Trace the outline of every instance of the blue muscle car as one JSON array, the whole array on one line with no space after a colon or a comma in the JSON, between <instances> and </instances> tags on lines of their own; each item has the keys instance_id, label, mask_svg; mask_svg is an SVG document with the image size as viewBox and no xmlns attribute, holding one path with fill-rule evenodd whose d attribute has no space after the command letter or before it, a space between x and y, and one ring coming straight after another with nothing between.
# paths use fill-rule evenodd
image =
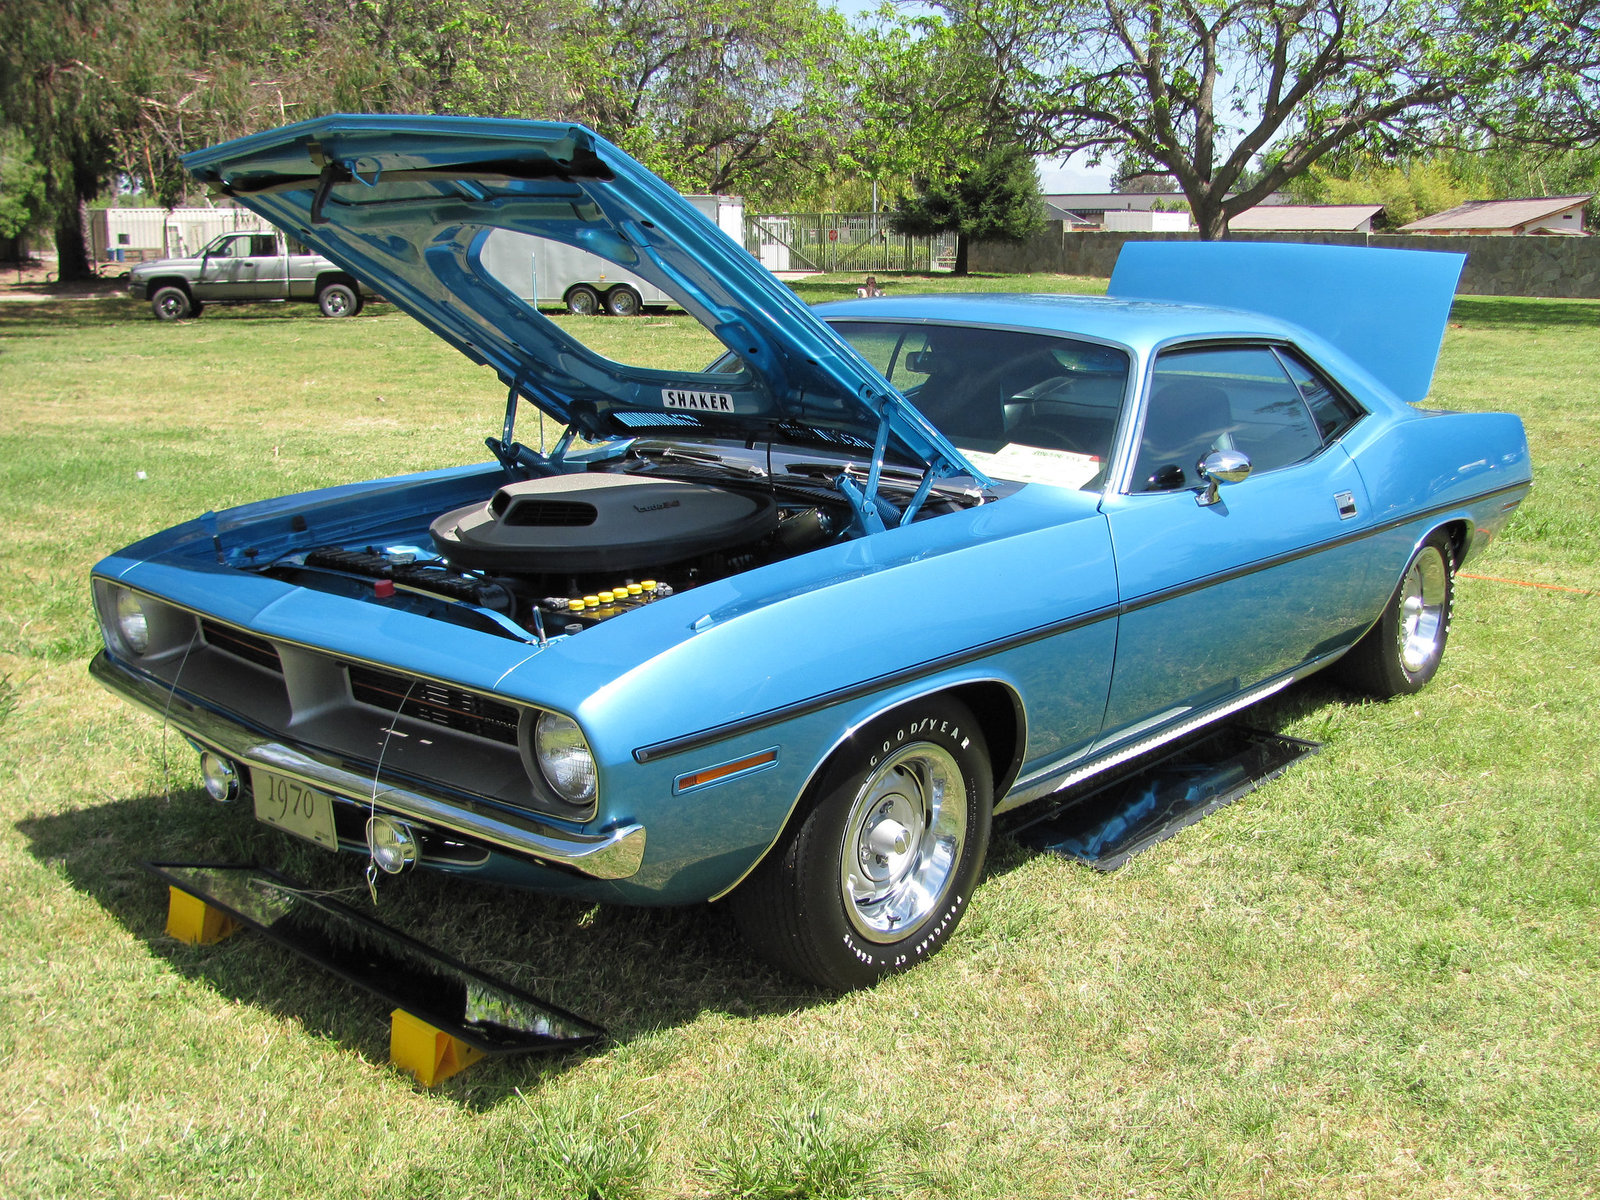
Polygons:
<instances>
[{"instance_id":1,"label":"blue muscle car","mask_svg":"<svg viewBox=\"0 0 1600 1200\"><path fill-rule=\"evenodd\" d=\"M178 728L199 751L206 790L221 802L245 796L259 819L395 874L415 865L600 901L664 905L727 899L752 945L778 964L829 987L860 987L932 955L954 931L981 875L993 817L1124 762L1332 665L1378 697L1418 690L1437 671L1448 633L1454 572L1491 539L1530 488L1529 454L1518 418L1423 410L1460 256L1289 245L1130 244L1103 299L1013 295L872 298L811 310L652 174L582 127L534 122L366 116L318 119L191 154L193 172L321 253L499 376L508 394L489 462L260 502L185 523L106 558L92 583L107 646L91 667L103 684ZM536 310L539 238L587 249L667 290L728 352L702 373L637 368L597 356ZM551 447L542 447L541 412L566 432Z\"/></svg>"}]
</instances>

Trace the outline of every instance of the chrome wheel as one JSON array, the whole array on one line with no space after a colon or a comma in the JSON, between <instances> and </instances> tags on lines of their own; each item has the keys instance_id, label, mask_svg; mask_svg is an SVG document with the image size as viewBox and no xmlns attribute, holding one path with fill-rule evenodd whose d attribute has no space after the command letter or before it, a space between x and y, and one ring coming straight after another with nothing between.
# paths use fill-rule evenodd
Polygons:
<instances>
[{"instance_id":1,"label":"chrome wheel","mask_svg":"<svg viewBox=\"0 0 1600 1200\"><path fill-rule=\"evenodd\" d=\"M187 292L180 288L171 286L163 286L155 291L150 299L155 316L161 321L176 321L190 317L195 310L195 306Z\"/></svg>"},{"instance_id":2,"label":"chrome wheel","mask_svg":"<svg viewBox=\"0 0 1600 1200\"><path fill-rule=\"evenodd\" d=\"M577 315L594 315L600 311L601 300L597 291L586 285L576 285L568 291L565 299L569 313Z\"/></svg>"},{"instance_id":3,"label":"chrome wheel","mask_svg":"<svg viewBox=\"0 0 1600 1200\"><path fill-rule=\"evenodd\" d=\"M330 318L337 318L355 315L359 311L360 305L357 295L353 288L343 284L328 284L318 294L319 307L324 316Z\"/></svg>"},{"instance_id":4,"label":"chrome wheel","mask_svg":"<svg viewBox=\"0 0 1600 1200\"><path fill-rule=\"evenodd\" d=\"M876 943L898 940L942 906L967 835L968 784L951 753L932 743L912 743L892 753L868 775L857 794L846 821L840 864L840 886L848 920L858 934Z\"/></svg>"},{"instance_id":5,"label":"chrome wheel","mask_svg":"<svg viewBox=\"0 0 1600 1200\"><path fill-rule=\"evenodd\" d=\"M829 757L801 800L806 809L729 899L742 934L754 949L776 964L823 987L842 989L865 987L931 958L955 932L981 877L992 823L993 775L986 740L972 710L951 695L923 697L863 723Z\"/></svg>"},{"instance_id":6,"label":"chrome wheel","mask_svg":"<svg viewBox=\"0 0 1600 1200\"><path fill-rule=\"evenodd\" d=\"M605 295L606 310L610 315L626 317L638 315L641 309L642 301L638 293L630 287L623 285L614 288Z\"/></svg>"},{"instance_id":7,"label":"chrome wheel","mask_svg":"<svg viewBox=\"0 0 1600 1200\"><path fill-rule=\"evenodd\" d=\"M1446 531L1436 530L1423 541L1407 564L1399 582L1376 622L1335 667L1345 681L1380 699L1412 694L1425 687L1439 669L1448 639L1453 597L1454 546Z\"/></svg>"},{"instance_id":8,"label":"chrome wheel","mask_svg":"<svg viewBox=\"0 0 1600 1200\"><path fill-rule=\"evenodd\" d=\"M1412 676L1434 663L1441 654L1449 597L1449 570L1439 549L1431 544L1424 547L1411 564L1399 589L1397 612L1397 639L1401 665Z\"/></svg>"}]
</instances>

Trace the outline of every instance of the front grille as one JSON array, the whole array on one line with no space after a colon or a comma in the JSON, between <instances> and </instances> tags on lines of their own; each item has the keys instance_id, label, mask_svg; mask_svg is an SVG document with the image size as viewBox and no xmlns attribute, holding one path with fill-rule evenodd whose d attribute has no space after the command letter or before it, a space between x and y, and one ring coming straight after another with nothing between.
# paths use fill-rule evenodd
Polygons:
<instances>
[{"instance_id":1,"label":"front grille","mask_svg":"<svg viewBox=\"0 0 1600 1200\"><path fill-rule=\"evenodd\" d=\"M518 711L513 707L467 691L436 682L349 664L346 668L353 698L359 702L443 727L513 746L518 742Z\"/></svg>"},{"instance_id":2,"label":"front grille","mask_svg":"<svg viewBox=\"0 0 1600 1200\"><path fill-rule=\"evenodd\" d=\"M266 639L202 618L200 625L205 642L212 647L279 674L282 674L282 664L275 646Z\"/></svg>"}]
</instances>

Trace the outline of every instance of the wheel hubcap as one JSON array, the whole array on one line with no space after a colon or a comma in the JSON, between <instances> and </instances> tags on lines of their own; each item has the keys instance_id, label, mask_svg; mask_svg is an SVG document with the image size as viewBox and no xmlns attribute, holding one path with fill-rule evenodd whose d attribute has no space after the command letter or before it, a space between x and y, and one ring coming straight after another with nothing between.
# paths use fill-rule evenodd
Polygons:
<instances>
[{"instance_id":1,"label":"wheel hubcap","mask_svg":"<svg viewBox=\"0 0 1600 1200\"><path fill-rule=\"evenodd\" d=\"M1430 664L1440 653L1444 631L1445 606L1448 593L1448 573L1443 556L1436 547L1431 545L1424 548L1408 571L1401 587L1397 627L1398 647L1401 664L1408 673L1414 675Z\"/></svg>"},{"instance_id":2,"label":"wheel hubcap","mask_svg":"<svg viewBox=\"0 0 1600 1200\"><path fill-rule=\"evenodd\" d=\"M840 860L841 891L849 921L857 934L875 943L899 940L942 905L965 845L967 826L967 785L959 766L947 751L931 744L917 743L900 748L879 764L868 776L857 795L847 821Z\"/></svg>"}]
</instances>

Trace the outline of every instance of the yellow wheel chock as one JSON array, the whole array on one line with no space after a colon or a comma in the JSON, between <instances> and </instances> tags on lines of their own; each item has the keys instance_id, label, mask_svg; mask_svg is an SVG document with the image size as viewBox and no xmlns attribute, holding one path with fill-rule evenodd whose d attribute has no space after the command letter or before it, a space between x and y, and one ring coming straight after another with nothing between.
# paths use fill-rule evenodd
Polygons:
<instances>
[{"instance_id":1,"label":"yellow wheel chock","mask_svg":"<svg viewBox=\"0 0 1600 1200\"><path fill-rule=\"evenodd\" d=\"M168 935L189 945L207 945L219 942L239 930L243 926L226 912L174 886L169 886L169 908L166 926Z\"/></svg>"},{"instance_id":2,"label":"yellow wheel chock","mask_svg":"<svg viewBox=\"0 0 1600 1200\"><path fill-rule=\"evenodd\" d=\"M402 1009L394 1009L391 1016L390 1060L394 1065L412 1073L424 1087L431 1087L485 1057L485 1052L438 1028Z\"/></svg>"},{"instance_id":3,"label":"yellow wheel chock","mask_svg":"<svg viewBox=\"0 0 1600 1200\"><path fill-rule=\"evenodd\" d=\"M145 863L169 888L168 934L190 945L215 943L239 929L248 929L392 1005L390 1061L430 1088L486 1057L591 1045L605 1035L599 1027L383 924L320 890L247 863Z\"/></svg>"}]
</instances>

